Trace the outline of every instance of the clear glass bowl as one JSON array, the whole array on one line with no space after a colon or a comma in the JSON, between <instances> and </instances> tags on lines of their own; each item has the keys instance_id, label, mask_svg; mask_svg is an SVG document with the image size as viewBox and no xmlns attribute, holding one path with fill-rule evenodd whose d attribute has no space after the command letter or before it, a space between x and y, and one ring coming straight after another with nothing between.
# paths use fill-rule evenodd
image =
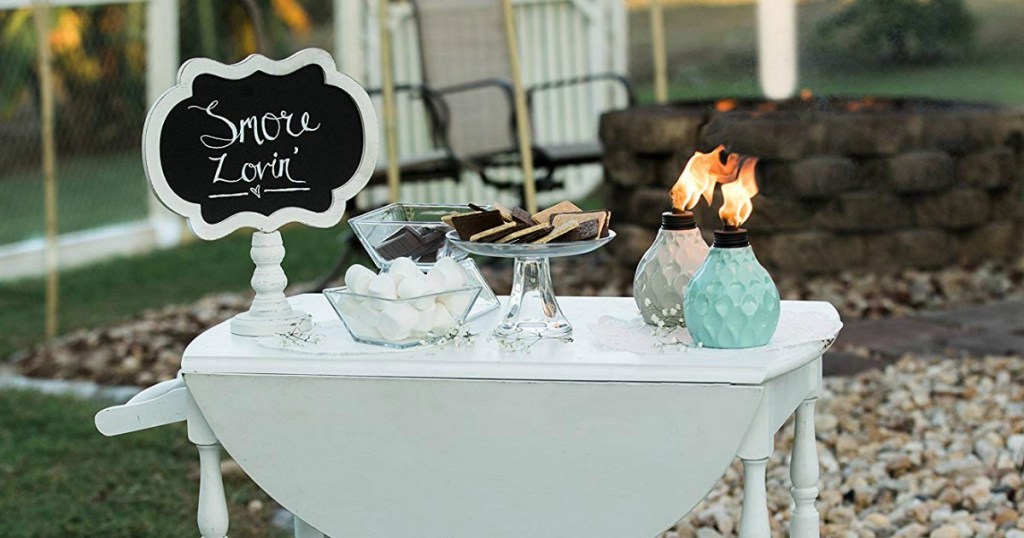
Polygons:
<instances>
[{"instance_id":1,"label":"clear glass bowl","mask_svg":"<svg viewBox=\"0 0 1024 538\"><path fill-rule=\"evenodd\" d=\"M344 287L326 289L323 293L355 341L401 349L412 347L448 334L450 330L463 324L482 290L481 286L475 284L448 291L404 299L389 299L355 293Z\"/></svg>"},{"instance_id":2,"label":"clear glass bowl","mask_svg":"<svg viewBox=\"0 0 1024 538\"><path fill-rule=\"evenodd\" d=\"M400 256L409 257L422 268L427 268L441 257L453 257L460 261L467 257L467 253L452 244L445 235L451 228L440 219L445 215L470 211L467 205L395 203L349 219L349 224L377 267L382 269L388 267L393 259ZM412 251L405 249L401 252L388 252L385 243L399 236L404 236L398 241L404 241L408 247L419 246L419 250Z\"/></svg>"}]
</instances>

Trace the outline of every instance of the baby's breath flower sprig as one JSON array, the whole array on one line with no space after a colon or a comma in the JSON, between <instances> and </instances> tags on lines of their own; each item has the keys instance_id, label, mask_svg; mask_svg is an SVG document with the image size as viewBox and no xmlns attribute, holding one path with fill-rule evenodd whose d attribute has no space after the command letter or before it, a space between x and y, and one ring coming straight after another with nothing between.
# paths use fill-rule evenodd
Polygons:
<instances>
[{"instance_id":1,"label":"baby's breath flower sprig","mask_svg":"<svg viewBox=\"0 0 1024 538\"><path fill-rule=\"evenodd\" d=\"M304 325L300 322L294 325L288 332L279 334L281 345L283 347L303 347L309 345L314 345L320 342L323 338L323 334L314 330L305 330L300 327Z\"/></svg>"},{"instance_id":2,"label":"baby's breath flower sprig","mask_svg":"<svg viewBox=\"0 0 1024 538\"><path fill-rule=\"evenodd\" d=\"M660 349L668 347L679 346L684 346L687 344L679 339L679 331L686 326L681 304L663 308L659 314L652 314L650 319L656 323L652 328L652 334L656 340L655 347Z\"/></svg>"},{"instance_id":3,"label":"baby's breath flower sprig","mask_svg":"<svg viewBox=\"0 0 1024 538\"><path fill-rule=\"evenodd\" d=\"M546 338L540 335L526 332L523 332L512 335L500 336L492 335L487 339L496 343L501 351L517 353L529 353L538 342L545 339L554 339L564 343L572 343L573 339L570 336L558 338Z\"/></svg>"},{"instance_id":4,"label":"baby's breath flower sprig","mask_svg":"<svg viewBox=\"0 0 1024 538\"><path fill-rule=\"evenodd\" d=\"M471 333L464 325L460 325L453 327L446 332L435 335L430 335L426 338L419 341L419 345L433 345L441 348L470 346L474 344L476 339L477 333Z\"/></svg>"}]
</instances>

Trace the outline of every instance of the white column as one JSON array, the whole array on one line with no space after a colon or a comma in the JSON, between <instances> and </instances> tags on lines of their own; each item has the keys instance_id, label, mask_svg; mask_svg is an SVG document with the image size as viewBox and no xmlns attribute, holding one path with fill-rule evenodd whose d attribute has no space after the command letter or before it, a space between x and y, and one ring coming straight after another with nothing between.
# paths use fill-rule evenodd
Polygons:
<instances>
[{"instance_id":1,"label":"white column","mask_svg":"<svg viewBox=\"0 0 1024 538\"><path fill-rule=\"evenodd\" d=\"M798 81L798 63L795 0L759 0L757 8L758 19L759 57L759 72L760 84L765 96L771 99L785 99L795 94Z\"/></svg>"},{"instance_id":2,"label":"white column","mask_svg":"<svg viewBox=\"0 0 1024 538\"><path fill-rule=\"evenodd\" d=\"M179 9L178 0L149 0L146 4L146 78L147 106L151 106L159 97L176 83L176 74L180 63L179 52ZM157 247L170 247L179 244L185 236L185 226L183 220L162 206L153 194L148 192L149 220L156 235Z\"/></svg>"},{"instance_id":3,"label":"white column","mask_svg":"<svg viewBox=\"0 0 1024 538\"><path fill-rule=\"evenodd\" d=\"M739 533L740 538L767 538L771 536L766 493L766 469L768 457L761 459L751 460L743 459L744 473L744 488L742 504L742 513L740 522Z\"/></svg>"},{"instance_id":4,"label":"white column","mask_svg":"<svg viewBox=\"0 0 1024 538\"><path fill-rule=\"evenodd\" d=\"M229 525L229 519L220 466L220 444L191 395L189 394L187 400L187 419L189 440L198 447L200 458L200 482L199 501L197 513L197 522L202 538L226 538Z\"/></svg>"},{"instance_id":5,"label":"white column","mask_svg":"<svg viewBox=\"0 0 1024 538\"><path fill-rule=\"evenodd\" d=\"M366 29L365 7L363 0L334 0L333 6L334 44L334 55L340 70L354 79L362 85L368 85L368 77L366 67L366 37L364 33Z\"/></svg>"},{"instance_id":6,"label":"white column","mask_svg":"<svg viewBox=\"0 0 1024 538\"><path fill-rule=\"evenodd\" d=\"M818 494L817 482L819 475L819 465L817 457L814 424L814 409L817 397L803 400L796 413L794 442L791 465L792 494L794 501L794 507L792 511L790 537L795 538L817 538L819 534L819 515L814 504Z\"/></svg>"}]
</instances>

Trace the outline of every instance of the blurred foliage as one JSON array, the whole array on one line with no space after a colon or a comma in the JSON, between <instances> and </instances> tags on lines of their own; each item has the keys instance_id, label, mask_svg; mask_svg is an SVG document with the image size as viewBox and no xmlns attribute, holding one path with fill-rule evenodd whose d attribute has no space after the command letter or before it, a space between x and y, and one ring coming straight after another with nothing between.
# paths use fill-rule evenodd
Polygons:
<instances>
[{"instance_id":1,"label":"blurred foliage","mask_svg":"<svg viewBox=\"0 0 1024 538\"><path fill-rule=\"evenodd\" d=\"M59 149L66 151L84 153L136 146L139 139L145 101L145 57L143 29L144 8L143 4L52 8L53 26L47 38L53 54L57 102L56 131ZM15 114L21 107L36 107L38 100L37 39L30 9L0 12L0 54L5 60L3 67L3 82L0 86L0 119Z\"/></svg>"},{"instance_id":2,"label":"blurred foliage","mask_svg":"<svg viewBox=\"0 0 1024 538\"><path fill-rule=\"evenodd\" d=\"M818 37L822 42L821 51L837 61L896 65L934 62L965 57L973 50L976 22L963 0L852 0L838 13L818 25Z\"/></svg>"},{"instance_id":3,"label":"blurred foliage","mask_svg":"<svg viewBox=\"0 0 1024 538\"><path fill-rule=\"evenodd\" d=\"M89 153L138 147L146 109L145 5L140 3L76 7L53 7L51 14L52 28L48 37L54 60L57 102L56 129L59 150L71 153ZM180 25L181 57L206 56L229 63L256 52L256 38L249 12L243 0L182 0ZM0 68L0 123L29 108L38 109L37 40L30 8L0 11L0 56L4 61ZM282 57L295 51L310 33L313 20L324 20L330 16L331 0L252 0L264 23L270 56Z\"/></svg>"},{"instance_id":4,"label":"blurred foliage","mask_svg":"<svg viewBox=\"0 0 1024 538\"><path fill-rule=\"evenodd\" d=\"M257 51L257 41L253 24L245 2L241 0L182 0L181 7L182 58L205 56L227 62L237 61ZM268 50L262 52L271 57L284 57L295 51L310 35L314 20L323 20L331 15L331 0L254 0L254 4L260 13L266 34Z\"/></svg>"}]
</instances>

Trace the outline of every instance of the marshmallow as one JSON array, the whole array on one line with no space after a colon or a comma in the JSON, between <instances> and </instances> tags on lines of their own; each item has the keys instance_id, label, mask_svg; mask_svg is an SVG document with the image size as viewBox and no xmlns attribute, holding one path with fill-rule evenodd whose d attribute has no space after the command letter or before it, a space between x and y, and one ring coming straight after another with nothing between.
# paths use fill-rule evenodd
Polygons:
<instances>
[{"instance_id":1,"label":"marshmallow","mask_svg":"<svg viewBox=\"0 0 1024 538\"><path fill-rule=\"evenodd\" d=\"M457 316L462 314L469 308L472 298L472 291L470 290L449 294L441 298L440 301L447 309L452 316Z\"/></svg>"},{"instance_id":2,"label":"marshmallow","mask_svg":"<svg viewBox=\"0 0 1024 538\"><path fill-rule=\"evenodd\" d=\"M347 296L342 296L338 302L338 308L347 318L356 317L358 316L364 308L364 306L361 300L355 297Z\"/></svg>"},{"instance_id":3,"label":"marshmallow","mask_svg":"<svg viewBox=\"0 0 1024 538\"><path fill-rule=\"evenodd\" d=\"M352 264L346 271L344 279L347 287L352 291L358 294L366 294L369 284L377 276L373 271L359 264Z\"/></svg>"},{"instance_id":4,"label":"marshmallow","mask_svg":"<svg viewBox=\"0 0 1024 538\"><path fill-rule=\"evenodd\" d=\"M439 303L435 307L433 311L433 330L443 332L448 330L455 326L455 320L445 306Z\"/></svg>"},{"instance_id":5,"label":"marshmallow","mask_svg":"<svg viewBox=\"0 0 1024 538\"><path fill-rule=\"evenodd\" d=\"M422 273L414 262L409 257L401 257L392 261L389 266L387 271L392 277L396 284L400 284L404 279L412 277L421 276Z\"/></svg>"},{"instance_id":6,"label":"marshmallow","mask_svg":"<svg viewBox=\"0 0 1024 538\"><path fill-rule=\"evenodd\" d=\"M377 306L386 306L384 301L371 301L364 302L362 309L353 317L358 317L362 322L362 323L371 327L378 327L381 323L381 312Z\"/></svg>"},{"instance_id":7,"label":"marshmallow","mask_svg":"<svg viewBox=\"0 0 1024 538\"><path fill-rule=\"evenodd\" d=\"M445 291L446 287L446 279L443 270L434 265L429 269L426 276L431 293L439 293Z\"/></svg>"},{"instance_id":8,"label":"marshmallow","mask_svg":"<svg viewBox=\"0 0 1024 538\"><path fill-rule=\"evenodd\" d=\"M388 299L396 299L397 295L395 283L391 276L385 273L382 273L375 276L369 284L367 290L370 295L377 297Z\"/></svg>"},{"instance_id":9,"label":"marshmallow","mask_svg":"<svg viewBox=\"0 0 1024 538\"><path fill-rule=\"evenodd\" d=\"M404 278L397 288L398 297L402 299L410 299L430 294L431 290L427 278L421 273L417 272L417 276L408 276ZM426 310L434 304L434 297L423 297L415 300L411 304L420 311Z\"/></svg>"},{"instance_id":10,"label":"marshmallow","mask_svg":"<svg viewBox=\"0 0 1024 538\"><path fill-rule=\"evenodd\" d=\"M458 289L464 286L467 278L466 270L453 258L449 257L443 257L436 262L432 269L436 269L441 272L445 279L445 289L448 290Z\"/></svg>"},{"instance_id":11,"label":"marshmallow","mask_svg":"<svg viewBox=\"0 0 1024 538\"><path fill-rule=\"evenodd\" d=\"M407 338L414 328L419 320L419 312L409 304L401 303L388 304L385 309L381 311L381 322L378 328L385 339L392 341L398 341Z\"/></svg>"},{"instance_id":12,"label":"marshmallow","mask_svg":"<svg viewBox=\"0 0 1024 538\"><path fill-rule=\"evenodd\" d=\"M365 323L359 317L346 318L346 322L351 332L357 337L372 340L377 340L381 338L381 335L378 329Z\"/></svg>"},{"instance_id":13,"label":"marshmallow","mask_svg":"<svg viewBox=\"0 0 1024 538\"><path fill-rule=\"evenodd\" d=\"M415 333L424 335L432 331L434 327L435 309L435 304L431 301L430 307L419 312L419 317L413 331Z\"/></svg>"},{"instance_id":14,"label":"marshmallow","mask_svg":"<svg viewBox=\"0 0 1024 538\"><path fill-rule=\"evenodd\" d=\"M385 324L377 328L383 339L392 342L399 342L405 340L410 336L411 332L402 328Z\"/></svg>"}]
</instances>

